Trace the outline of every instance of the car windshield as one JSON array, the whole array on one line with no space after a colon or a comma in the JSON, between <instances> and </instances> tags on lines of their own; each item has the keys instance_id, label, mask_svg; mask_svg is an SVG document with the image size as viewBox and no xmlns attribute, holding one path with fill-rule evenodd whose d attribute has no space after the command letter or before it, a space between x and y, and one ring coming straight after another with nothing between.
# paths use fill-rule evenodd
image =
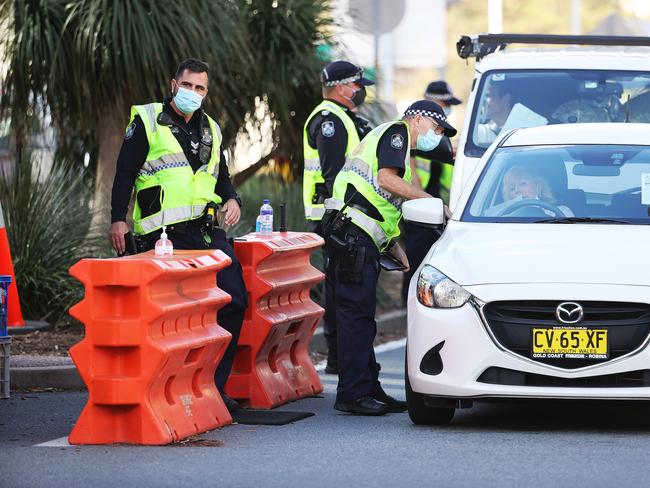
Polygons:
<instances>
[{"instance_id":1,"label":"car windshield","mask_svg":"<svg viewBox=\"0 0 650 488\"><path fill-rule=\"evenodd\" d=\"M518 128L555 124L584 122L650 122L650 72L601 71L579 70L511 70L486 72L479 86L465 150L465 156L480 157L501 131Z\"/></svg>"},{"instance_id":2,"label":"car windshield","mask_svg":"<svg viewBox=\"0 0 650 488\"><path fill-rule=\"evenodd\" d=\"M484 168L465 208L461 220L479 222L570 223L581 222L623 224L650 224L649 208L650 198L650 146L614 145L558 145L548 146L505 147L496 149Z\"/></svg>"}]
</instances>

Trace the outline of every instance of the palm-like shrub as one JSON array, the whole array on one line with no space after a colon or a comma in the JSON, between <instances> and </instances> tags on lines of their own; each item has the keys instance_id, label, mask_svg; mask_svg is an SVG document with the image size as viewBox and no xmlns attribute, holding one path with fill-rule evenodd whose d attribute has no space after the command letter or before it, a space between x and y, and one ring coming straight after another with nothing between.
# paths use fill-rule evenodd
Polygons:
<instances>
[{"instance_id":1,"label":"palm-like shrub","mask_svg":"<svg viewBox=\"0 0 650 488\"><path fill-rule=\"evenodd\" d=\"M106 239L90 228L91 217L90 200L93 190L92 186L76 168L66 163L56 164L50 172L42 173L28 156L24 156L11 175L0 173L0 199L5 219L22 309L26 319L44 319L56 324L66 320L68 308L83 297L83 287L68 274L69 267L83 257L96 257L101 255Z\"/></svg>"}]
</instances>

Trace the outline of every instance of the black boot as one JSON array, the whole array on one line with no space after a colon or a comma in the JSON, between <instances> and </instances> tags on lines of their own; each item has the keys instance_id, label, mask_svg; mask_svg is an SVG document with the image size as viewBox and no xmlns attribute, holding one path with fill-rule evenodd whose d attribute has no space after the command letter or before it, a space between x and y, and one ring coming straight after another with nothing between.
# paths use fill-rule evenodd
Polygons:
<instances>
[{"instance_id":1,"label":"black boot","mask_svg":"<svg viewBox=\"0 0 650 488\"><path fill-rule=\"evenodd\" d=\"M369 396L365 396L355 400L335 403L334 408L335 409L340 411L357 415L378 416L383 415L389 411L387 405Z\"/></svg>"},{"instance_id":2,"label":"black boot","mask_svg":"<svg viewBox=\"0 0 650 488\"><path fill-rule=\"evenodd\" d=\"M408 407L406 401L402 401L398 400L387 394L381 387L378 391L373 392L372 398L387 405L389 413L398 413L405 412Z\"/></svg>"}]
</instances>

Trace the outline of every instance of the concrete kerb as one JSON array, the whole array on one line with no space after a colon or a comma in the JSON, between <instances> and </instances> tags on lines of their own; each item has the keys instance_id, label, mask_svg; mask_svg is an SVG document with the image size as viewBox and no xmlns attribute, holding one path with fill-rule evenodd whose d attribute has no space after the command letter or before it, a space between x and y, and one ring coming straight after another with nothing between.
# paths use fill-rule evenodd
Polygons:
<instances>
[{"instance_id":1,"label":"concrete kerb","mask_svg":"<svg viewBox=\"0 0 650 488\"><path fill-rule=\"evenodd\" d=\"M18 360L18 365L12 364L10 368L10 382L12 390L52 389L71 390L83 390L85 386L71 358L67 357L26 357L22 359L12 358ZM377 316L377 334L398 335L406 333L406 310L401 309ZM325 353L327 349L322 327L318 327L310 343L310 351Z\"/></svg>"}]
</instances>

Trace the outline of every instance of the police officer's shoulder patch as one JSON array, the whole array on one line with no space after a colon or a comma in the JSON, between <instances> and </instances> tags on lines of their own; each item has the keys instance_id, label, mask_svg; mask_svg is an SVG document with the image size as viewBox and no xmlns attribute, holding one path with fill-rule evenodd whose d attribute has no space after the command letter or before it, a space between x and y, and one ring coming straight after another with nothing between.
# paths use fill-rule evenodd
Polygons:
<instances>
[{"instance_id":1,"label":"police officer's shoulder patch","mask_svg":"<svg viewBox=\"0 0 650 488\"><path fill-rule=\"evenodd\" d=\"M393 134L391 137L391 147L398 150L403 148L404 144L404 139L402 135L400 134Z\"/></svg>"},{"instance_id":2,"label":"police officer's shoulder patch","mask_svg":"<svg viewBox=\"0 0 650 488\"><path fill-rule=\"evenodd\" d=\"M335 129L334 122L332 121L324 121L321 125L321 130L324 137L332 137L335 133Z\"/></svg>"},{"instance_id":3,"label":"police officer's shoulder patch","mask_svg":"<svg viewBox=\"0 0 650 488\"><path fill-rule=\"evenodd\" d=\"M133 121L127 128L125 134L125 140L126 140L130 139L133 135L135 131L135 124Z\"/></svg>"}]
</instances>

